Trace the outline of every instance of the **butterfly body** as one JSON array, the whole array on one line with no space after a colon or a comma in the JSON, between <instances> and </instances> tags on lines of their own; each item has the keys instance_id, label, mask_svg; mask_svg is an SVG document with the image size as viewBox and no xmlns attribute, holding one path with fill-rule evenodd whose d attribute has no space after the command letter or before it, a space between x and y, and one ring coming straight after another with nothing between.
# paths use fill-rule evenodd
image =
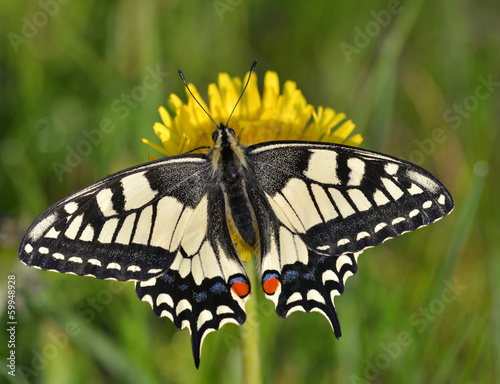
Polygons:
<instances>
[{"instance_id":1,"label":"butterfly body","mask_svg":"<svg viewBox=\"0 0 500 384\"><path fill-rule=\"evenodd\" d=\"M209 155L212 159L212 163L214 167L214 184L221 184L223 189L228 218L241 239L247 244L251 246L255 246L257 241L256 228L255 224L256 220L255 215L246 191L246 184L249 180L248 170L247 165L245 160L244 147L237 142L234 130L221 123L213 135L214 143L214 148L210 151Z\"/></svg>"}]
</instances>

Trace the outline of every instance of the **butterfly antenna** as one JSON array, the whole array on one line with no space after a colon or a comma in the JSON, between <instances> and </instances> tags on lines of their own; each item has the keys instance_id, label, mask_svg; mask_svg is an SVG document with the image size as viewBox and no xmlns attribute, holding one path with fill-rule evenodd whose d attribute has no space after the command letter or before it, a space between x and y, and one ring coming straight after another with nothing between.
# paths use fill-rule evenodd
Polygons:
<instances>
[{"instance_id":1,"label":"butterfly antenna","mask_svg":"<svg viewBox=\"0 0 500 384\"><path fill-rule=\"evenodd\" d=\"M244 88L230 115L227 121L226 126L227 127L232 116L244 93L249 83L251 77L257 64L257 60L254 60L251 67L247 81Z\"/></svg>"},{"instance_id":2,"label":"butterfly antenna","mask_svg":"<svg viewBox=\"0 0 500 384\"><path fill-rule=\"evenodd\" d=\"M193 94L190 89L187 83L181 70L182 69L178 69L178 72L185 86L190 94L197 103L201 108L218 128L219 128L219 124L217 124L211 116L205 109Z\"/></svg>"}]
</instances>

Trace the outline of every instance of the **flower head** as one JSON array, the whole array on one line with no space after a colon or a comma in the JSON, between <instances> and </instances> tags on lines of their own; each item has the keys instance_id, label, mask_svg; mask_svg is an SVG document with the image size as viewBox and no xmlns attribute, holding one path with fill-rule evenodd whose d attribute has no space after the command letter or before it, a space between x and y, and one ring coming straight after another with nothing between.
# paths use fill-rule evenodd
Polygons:
<instances>
[{"instance_id":1,"label":"flower head","mask_svg":"<svg viewBox=\"0 0 500 384\"><path fill-rule=\"evenodd\" d=\"M292 140L319 141L339 143L356 146L363 140L360 134L350 136L355 126L343 113L336 113L333 109L320 107L315 110L313 106L307 103L305 98L294 82L290 81L285 82L281 93L278 76L275 72L268 71L264 78L264 88L262 97L258 90L256 74L252 76L247 88L233 114L229 124L240 138L243 144L250 145L266 141L283 140ZM164 107L159 108L162 123L155 123L154 130L161 142L161 146L143 138L143 142L167 156L180 154L211 143L211 135L215 128L213 123L186 90L188 102L184 103L177 95L171 93L168 103L175 116L171 117ZM244 83L237 77L231 79L227 73L219 73L218 84L210 84L208 88L209 107L207 106L193 84L189 84L192 93L216 122L226 123L241 93ZM151 154L150 159L156 159Z\"/></svg>"},{"instance_id":2,"label":"flower head","mask_svg":"<svg viewBox=\"0 0 500 384\"><path fill-rule=\"evenodd\" d=\"M277 73L268 71L264 78L264 89L262 97L258 91L256 75L252 76L246 90L231 117L229 125L246 146L266 141L287 140L321 141L339 143L355 146L361 144L362 138L359 133L349 137L355 126L343 113L336 113L333 109L320 107L316 111L313 106L307 103L301 91L297 89L296 82L286 81L281 94ZM156 144L146 139L142 141L166 156L181 154L200 147L204 147L212 141L211 136L215 128L212 121L186 90L188 101L186 105L177 95L171 93L168 103L171 109L176 112L173 118L163 106L159 110L163 123L155 123L154 130L163 145ZM226 123L241 94L244 83L237 77L231 79L227 73L219 73L218 85L210 84L208 88L209 107L207 106L193 84L188 85L194 96L217 123ZM231 235L242 260L247 261L255 250L237 236L234 228L230 228ZM150 154L150 160L157 158ZM248 78L247 72L245 83Z\"/></svg>"}]
</instances>

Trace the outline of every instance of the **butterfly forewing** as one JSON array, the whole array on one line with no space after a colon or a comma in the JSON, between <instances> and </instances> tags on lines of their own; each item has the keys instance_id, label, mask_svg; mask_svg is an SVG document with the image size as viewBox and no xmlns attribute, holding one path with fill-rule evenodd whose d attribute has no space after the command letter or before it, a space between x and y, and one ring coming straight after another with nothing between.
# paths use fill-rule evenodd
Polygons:
<instances>
[{"instance_id":1,"label":"butterfly forewing","mask_svg":"<svg viewBox=\"0 0 500 384\"><path fill-rule=\"evenodd\" d=\"M374 152L328 143L292 142L276 142L255 145L247 149L248 162L273 211L283 225L300 236L309 249L321 254L336 256L349 252L358 252L381 243L388 239L429 224L447 215L453 209L453 200L443 185L428 172L413 164Z\"/></svg>"},{"instance_id":2,"label":"butterfly forewing","mask_svg":"<svg viewBox=\"0 0 500 384\"><path fill-rule=\"evenodd\" d=\"M206 193L206 185L210 175L210 164L206 157L201 155L191 155L158 161L119 172L90 185L55 204L38 217L27 232L20 245L20 259L27 265L60 272L121 280L145 280L158 275L167 269L173 261L188 221L197 205ZM193 236L200 229L193 228Z\"/></svg>"}]
</instances>

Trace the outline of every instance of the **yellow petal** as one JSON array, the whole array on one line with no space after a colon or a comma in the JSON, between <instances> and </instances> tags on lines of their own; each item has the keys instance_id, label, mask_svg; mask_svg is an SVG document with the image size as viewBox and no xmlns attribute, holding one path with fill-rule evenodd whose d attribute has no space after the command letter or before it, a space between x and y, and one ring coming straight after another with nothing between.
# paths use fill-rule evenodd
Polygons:
<instances>
[{"instance_id":1,"label":"yellow petal","mask_svg":"<svg viewBox=\"0 0 500 384\"><path fill-rule=\"evenodd\" d=\"M355 134L343 143L343 144L351 146L359 146L363 140L362 135L360 134Z\"/></svg>"},{"instance_id":2,"label":"yellow petal","mask_svg":"<svg viewBox=\"0 0 500 384\"><path fill-rule=\"evenodd\" d=\"M219 73L218 83L222 98L222 105L224 109L229 115L234 107L239 96L239 89L237 90L234 83L231 79L227 73ZM234 116L238 116L238 114L235 110Z\"/></svg>"},{"instance_id":3,"label":"yellow petal","mask_svg":"<svg viewBox=\"0 0 500 384\"><path fill-rule=\"evenodd\" d=\"M250 79L249 83L240 103L241 106L240 111L240 119L245 120L251 120L258 119L262 107L262 103L258 89L257 82L257 76L254 74ZM245 78L245 84L248 78L249 74L248 72Z\"/></svg>"},{"instance_id":4,"label":"yellow petal","mask_svg":"<svg viewBox=\"0 0 500 384\"><path fill-rule=\"evenodd\" d=\"M160 106L159 111L161 118L165 126L170 128L171 126L172 128L172 120L170 115L166 109L162 106Z\"/></svg>"},{"instance_id":5,"label":"yellow petal","mask_svg":"<svg viewBox=\"0 0 500 384\"><path fill-rule=\"evenodd\" d=\"M264 111L271 110L275 107L279 93L280 93L279 80L278 76L276 72L268 71L265 76L264 81L264 88L262 102L262 106Z\"/></svg>"},{"instance_id":6,"label":"yellow petal","mask_svg":"<svg viewBox=\"0 0 500 384\"><path fill-rule=\"evenodd\" d=\"M229 116L222 106L222 99L221 94L217 86L213 83L209 85L208 89L208 93L210 108L210 113L213 119L217 122L226 121Z\"/></svg>"},{"instance_id":7,"label":"yellow petal","mask_svg":"<svg viewBox=\"0 0 500 384\"><path fill-rule=\"evenodd\" d=\"M157 122L158 123L155 123L153 128L158 138L164 143L170 139L171 138L171 134L169 129L167 128L162 124Z\"/></svg>"},{"instance_id":8,"label":"yellow petal","mask_svg":"<svg viewBox=\"0 0 500 384\"><path fill-rule=\"evenodd\" d=\"M154 149L162 153L167 156L169 155L165 149L165 148L148 140L144 138L143 137L142 142L148 145Z\"/></svg>"},{"instance_id":9,"label":"yellow petal","mask_svg":"<svg viewBox=\"0 0 500 384\"><path fill-rule=\"evenodd\" d=\"M183 106L184 104L180 98L176 95L174 94L172 94L169 96L168 103L172 110L176 112L177 114L177 110Z\"/></svg>"},{"instance_id":10,"label":"yellow petal","mask_svg":"<svg viewBox=\"0 0 500 384\"><path fill-rule=\"evenodd\" d=\"M351 120L347 120L349 121L344 122L339 128L332 132L328 139L328 141L330 141L340 143L346 139L351 133L354 129L355 125Z\"/></svg>"}]
</instances>

